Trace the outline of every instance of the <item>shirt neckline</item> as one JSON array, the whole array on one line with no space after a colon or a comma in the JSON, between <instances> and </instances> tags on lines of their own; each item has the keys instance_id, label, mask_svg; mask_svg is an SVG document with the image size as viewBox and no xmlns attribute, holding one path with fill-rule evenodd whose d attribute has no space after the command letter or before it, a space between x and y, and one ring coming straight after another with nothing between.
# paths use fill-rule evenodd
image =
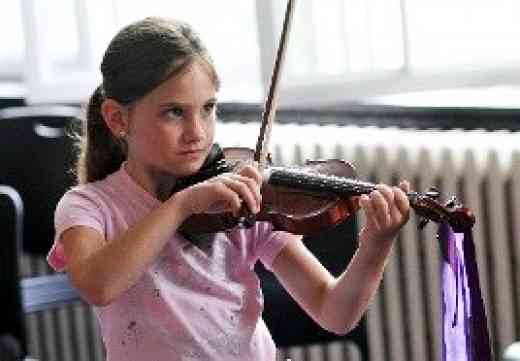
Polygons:
<instances>
[{"instance_id":1,"label":"shirt neckline","mask_svg":"<svg viewBox=\"0 0 520 361\"><path fill-rule=\"evenodd\" d=\"M151 207L155 207L161 204L162 202L137 183L127 171L126 168L126 162L123 162L119 170L116 174L123 184L133 195L138 197L144 202Z\"/></svg>"}]
</instances>

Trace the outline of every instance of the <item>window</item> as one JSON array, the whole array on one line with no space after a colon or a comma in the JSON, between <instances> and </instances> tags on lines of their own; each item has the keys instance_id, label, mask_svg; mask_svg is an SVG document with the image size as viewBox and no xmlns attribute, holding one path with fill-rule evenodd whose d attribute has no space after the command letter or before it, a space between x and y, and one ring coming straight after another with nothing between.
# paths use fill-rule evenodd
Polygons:
<instances>
[{"instance_id":1,"label":"window","mask_svg":"<svg viewBox=\"0 0 520 361\"><path fill-rule=\"evenodd\" d=\"M465 67L470 68L480 67L492 64L503 64L520 59L520 45L518 41L520 34L520 26L516 15L520 12L520 2L513 0L495 0L491 1L477 0L452 1L442 0L433 2L421 1L408 1L406 6L408 23L408 36L410 48L410 67L416 69Z\"/></svg>"},{"instance_id":2,"label":"window","mask_svg":"<svg viewBox=\"0 0 520 361\"><path fill-rule=\"evenodd\" d=\"M71 102L86 101L94 89L101 81L99 66L104 51L110 40L121 27L131 22L144 17L157 15L174 17L189 22L200 34L210 51L222 80L221 99L229 101L249 100L256 101L262 98L262 89L260 77L259 53L255 7L255 0L242 0L238 2L217 2L202 0L193 0L189 2L178 0L149 0L145 2L131 2L119 0L108 2L98 2L87 0L68 1L66 6L61 2L57 3L37 0L25 0L27 5L24 10L27 20L26 30L39 35L38 39L29 39L26 44L33 52L31 70L27 80L30 102Z\"/></svg>"},{"instance_id":3,"label":"window","mask_svg":"<svg viewBox=\"0 0 520 361\"><path fill-rule=\"evenodd\" d=\"M295 13L281 85L280 105L289 105L338 103L403 92L446 88L515 85L520 82L520 23L514 18L520 11L520 3L516 0L460 0L456 2L441 0L434 2L423 0L328 0L297 0ZM63 2L35 0L13 0L3 4L0 25L5 33L13 34L0 51L0 75L3 79L23 76L31 102L72 102L85 101L100 81L99 65L102 54L110 39L120 27L145 16L160 15L182 19L192 24L201 35L212 54L223 83L220 99L224 101L263 101L270 76L287 1L245 0L235 1L183 0L149 0L145 2L76 0ZM24 65L20 65L24 49L26 53Z\"/></svg>"},{"instance_id":4,"label":"window","mask_svg":"<svg viewBox=\"0 0 520 361\"><path fill-rule=\"evenodd\" d=\"M148 0L144 2L130 2L123 0L114 0L117 16L118 28L146 16L165 14L189 22L200 35L210 52L222 81L220 98L230 101L258 101L263 96L260 75L259 55L260 51L257 37L256 6L255 0L223 1L192 0L188 2L183 0Z\"/></svg>"},{"instance_id":5,"label":"window","mask_svg":"<svg viewBox=\"0 0 520 361\"><path fill-rule=\"evenodd\" d=\"M286 78L280 96L289 104L317 104L336 103L398 92L448 88L517 84L520 77L520 44L517 40L520 34L520 24L514 16L520 11L520 2L513 0L460 0L456 2L443 0L433 2L422 0L329 0L326 6L316 0L298 1L293 27L291 43L287 56ZM272 5L272 12L281 18L283 12L282 4ZM280 21L274 26L281 29Z\"/></svg>"},{"instance_id":6,"label":"window","mask_svg":"<svg viewBox=\"0 0 520 361\"><path fill-rule=\"evenodd\" d=\"M2 39L2 46L0 46L0 79L5 80L21 80L23 76L24 42L20 1L7 1L2 4L2 11L0 11L0 33L3 34Z\"/></svg>"},{"instance_id":7,"label":"window","mask_svg":"<svg viewBox=\"0 0 520 361\"><path fill-rule=\"evenodd\" d=\"M85 84L93 85L95 81L95 76L90 68L85 54L88 44L85 40L80 26L82 19L81 8L78 3L71 1L52 3L36 0L24 0L20 2L22 12L25 38L24 84L29 102L77 102L76 95L84 90Z\"/></svg>"}]
</instances>

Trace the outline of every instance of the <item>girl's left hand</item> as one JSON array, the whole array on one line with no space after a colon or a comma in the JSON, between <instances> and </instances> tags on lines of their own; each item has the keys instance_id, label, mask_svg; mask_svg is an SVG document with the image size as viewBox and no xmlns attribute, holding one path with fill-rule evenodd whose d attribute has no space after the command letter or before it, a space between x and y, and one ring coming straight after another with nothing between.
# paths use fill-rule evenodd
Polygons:
<instances>
[{"instance_id":1,"label":"girl's left hand","mask_svg":"<svg viewBox=\"0 0 520 361\"><path fill-rule=\"evenodd\" d=\"M409 192L410 186L407 181L402 181L398 187L392 187L382 184L378 184L375 190L369 194L360 196L359 203L365 214L366 218L364 227L360 235L360 242L364 242L367 240L378 243L383 242L391 242L396 236L399 231L409 218L410 205L406 193Z\"/></svg>"}]
</instances>

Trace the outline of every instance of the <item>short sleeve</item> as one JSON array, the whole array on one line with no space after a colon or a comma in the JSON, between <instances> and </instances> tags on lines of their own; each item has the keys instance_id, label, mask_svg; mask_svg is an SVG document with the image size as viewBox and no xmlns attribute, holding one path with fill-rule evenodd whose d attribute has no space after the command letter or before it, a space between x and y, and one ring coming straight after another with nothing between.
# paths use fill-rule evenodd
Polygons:
<instances>
[{"instance_id":1,"label":"short sleeve","mask_svg":"<svg viewBox=\"0 0 520 361\"><path fill-rule=\"evenodd\" d=\"M105 235L105 222L99 202L94 195L82 190L74 189L66 193L59 202L56 208L54 217L55 235L54 242L47 256L47 261L52 268L57 271L63 271L66 265L66 259L63 247L60 241L60 237L65 230L75 226L87 226L92 228Z\"/></svg>"},{"instance_id":2,"label":"short sleeve","mask_svg":"<svg viewBox=\"0 0 520 361\"><path fill-rule=\"evenodd\" d=\"M302 237L300 236L281 231L274 231L270 222L257 222L255 229L255 254L267 270L271 271L272 265L276 257L289 241L295 241Z\"/></svg>"}]
</instances>

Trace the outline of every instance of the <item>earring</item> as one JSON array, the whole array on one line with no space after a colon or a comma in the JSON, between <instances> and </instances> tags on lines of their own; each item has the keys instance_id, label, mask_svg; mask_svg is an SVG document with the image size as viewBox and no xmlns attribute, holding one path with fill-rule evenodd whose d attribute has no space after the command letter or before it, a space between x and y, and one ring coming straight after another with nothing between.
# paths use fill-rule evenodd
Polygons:
<instances>
[{"instance_id":1,"label":"earring","mask_svg":"<svg viewBox=\"0 0 520 361\"><path fill-rule=\"evenodd\" d=\"M126 132L123 130L122 129L119 133L119 138L124 139L126 138Z\"/></svg>"}]
</instances>

